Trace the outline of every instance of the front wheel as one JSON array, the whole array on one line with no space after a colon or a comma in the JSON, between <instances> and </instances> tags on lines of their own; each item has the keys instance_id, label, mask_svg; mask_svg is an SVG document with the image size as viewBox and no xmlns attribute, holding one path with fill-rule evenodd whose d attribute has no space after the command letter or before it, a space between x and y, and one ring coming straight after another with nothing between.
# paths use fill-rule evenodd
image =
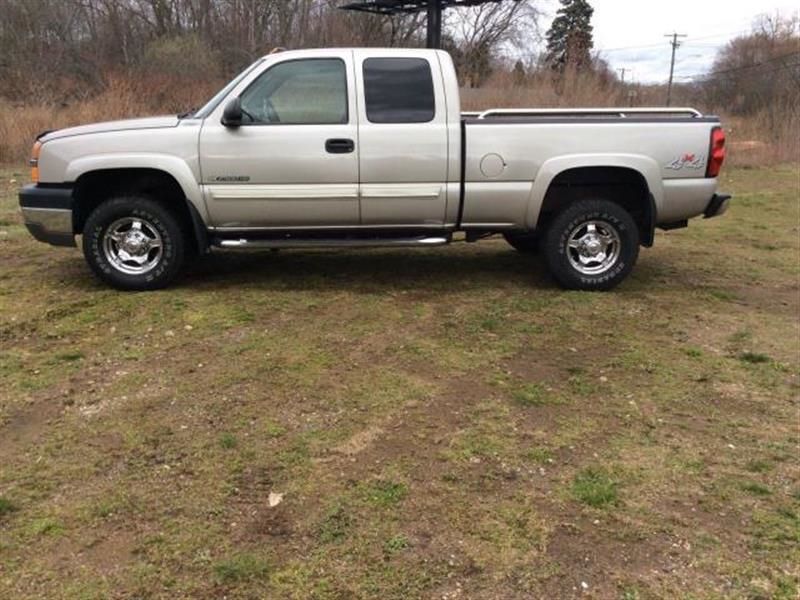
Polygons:
<instances>
[{"instance_id":1,"label":"front wheel","mask_svg":"<svg viewBox=\"0 0 800 600\"><path fill-rule=\"evenodd\" d=\"M141 196L121 196L104 201L88 216L83 233L83 251L88 264L99 278L116 288L127 290L151 290L165 287L174 279L183 264L185 253L185 236L179 220L162 205L147 197Z\"/></svg>"},{"instance_id":2,"label":"front wheel","mask_svg":"<svg viewBox=\"0 0 800 600\"><path fill-rule=\"evenodd\" d=\"M639 232L635 222L628 212L618 204L605 200L582 200L568 206L550 222L543 240L543 251L548 269L557 281L566 289L587 290L607 290L616 286L630 273L637 259L639 250Z\"/></svg>"}]
</instances>

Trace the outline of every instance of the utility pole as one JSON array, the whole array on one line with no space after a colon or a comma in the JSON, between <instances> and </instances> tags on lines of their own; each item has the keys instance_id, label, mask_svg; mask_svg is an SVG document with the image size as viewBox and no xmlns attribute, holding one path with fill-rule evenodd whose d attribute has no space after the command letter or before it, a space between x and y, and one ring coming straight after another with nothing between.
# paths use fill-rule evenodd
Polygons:
<instances>
[{"instance_id":1,"label":"utility pole","mask_svg":"<svg viewBox=\"0 0 800 600\"><path fill-rule=\"evenodd\" d=\"M428 0L427 9L427 27L426 48L441 48L442 16L442 6L443 2L440 0Z\"/></svg>"},{"instance_id":2,"label":"utility pole","mask_svg":"<svg viewBox=\"0 0 800 600\"><path fill-rule=\"evenodd\" d=\"M625 68L617 68L616 70L620 72L621 74L621 83L624 87L625 81L625 73L631 69Z\"/></svg>"},{"instance_id":3,"label":"utility pole","mask_svg":"<svg viewBox=\"0 0 800 600\"><path fill-rule=\"evenodd\" d=\"M667 95L666 106L670 106L671 102L671 96L673 81L674 69L676 50L681 44L678 40L679 37L687 37L686 34L679 34L674 31L672 34L667 34L663 37L673 38L670 42L672 46L672 51Z\"/></svg>"}]
</instances>

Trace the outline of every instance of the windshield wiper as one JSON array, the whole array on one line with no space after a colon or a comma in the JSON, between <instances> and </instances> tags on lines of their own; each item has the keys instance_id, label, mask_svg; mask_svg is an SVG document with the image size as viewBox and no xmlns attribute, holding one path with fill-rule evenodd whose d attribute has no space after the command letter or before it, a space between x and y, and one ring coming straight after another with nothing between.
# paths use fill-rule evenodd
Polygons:
<instances>
[{"instance_id":1,"label":"windshield wiper","mask_svg":"<svg viewBox=\"0 0 800 600\"><path fill-rule=\"evenodd\" d=\"M177 118L180 119L188 118L196 113L198 109L194 107L190 109L177 115Z\"/></svg>"}]
</instances>

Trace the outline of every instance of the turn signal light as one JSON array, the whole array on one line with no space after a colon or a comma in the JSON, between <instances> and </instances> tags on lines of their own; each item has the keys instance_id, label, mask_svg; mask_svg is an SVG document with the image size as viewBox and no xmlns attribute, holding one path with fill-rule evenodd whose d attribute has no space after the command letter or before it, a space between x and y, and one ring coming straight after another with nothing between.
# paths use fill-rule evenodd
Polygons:
<instances>
[{"instance_id":1,"label":"turn signal light","mask_svg":"<svg viewBox=\"0 0 800 600\"><path fill-rule=\"evenodd\" d=\"M725 133L721 127L714 127L711 132L710 148L706 176L710 178L717 177L719 173L725 158Z\"/></svg>"},{"instance_id":2,"label":"turn signal light","mask_svg":"<svg viewBox=\"0 0 800 600\"><path fill-rule=\"evenodd\" d=\"M37 140L34 144L31 153L31 157L29 161L29 165L31 166L31 181L34 183L38 183L39 179L39 165L38 167L40 152L41 154L42 143Z\"/></svg>"}]
</instances>

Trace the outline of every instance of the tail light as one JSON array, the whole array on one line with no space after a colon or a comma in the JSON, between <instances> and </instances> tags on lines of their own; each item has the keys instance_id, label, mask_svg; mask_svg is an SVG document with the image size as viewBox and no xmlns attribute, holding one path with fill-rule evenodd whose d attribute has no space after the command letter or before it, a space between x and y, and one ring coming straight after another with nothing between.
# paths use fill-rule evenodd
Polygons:
<instances>
[{"instance_id":1,"label":"tail light","mask_svg":"<svg viewBox=\"0 0 800 600\"><path fill-rule=\"evenodd\" d=\"M714 127L711 131L710 148L707 166L706 177L712 178L717 177L719 173L725 158L725 133L721 127Z\"/></svg>"},{"instance_id":2,"label":"tail light","mask_svg":"<svg viewBox=\"0 0 800 600\"><path fill-rule=\"evenodd\" d=\"M39 158L42 146L41 142L37 140L34 144L31 153L31 157L29 161L29 164L31 168L31 181L34 183L38 183L39 179Z\"/></svg>"}]
</instances>

